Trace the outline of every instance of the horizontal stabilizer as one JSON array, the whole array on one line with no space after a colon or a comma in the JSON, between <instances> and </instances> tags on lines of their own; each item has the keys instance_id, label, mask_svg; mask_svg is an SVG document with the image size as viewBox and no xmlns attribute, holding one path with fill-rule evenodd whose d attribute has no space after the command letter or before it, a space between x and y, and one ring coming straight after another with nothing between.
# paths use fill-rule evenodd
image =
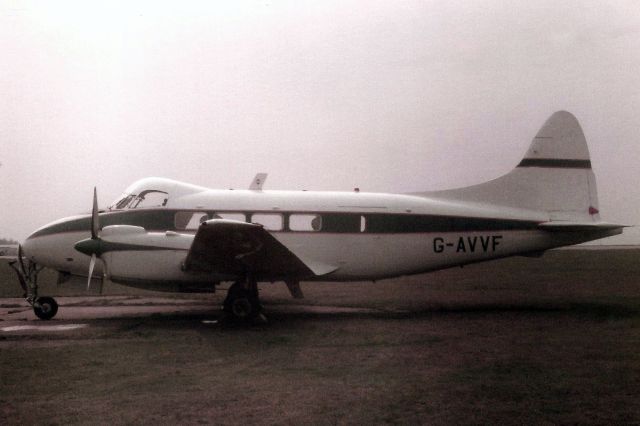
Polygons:
<instances>
[{"instance_id":1,"label":"horizontal stabilizer","mask_svg":"<svg viewBox=\"0 0 640 426\"><path fill-rule=\"evenodd\" d=\"M559 221L553 221L541 223L537 226L544 230L562 232L579 232L584 231L607 230L613 230L625 228L625 225L615 224L603 222L581 222Z\"/></svg>"}]
</instances>

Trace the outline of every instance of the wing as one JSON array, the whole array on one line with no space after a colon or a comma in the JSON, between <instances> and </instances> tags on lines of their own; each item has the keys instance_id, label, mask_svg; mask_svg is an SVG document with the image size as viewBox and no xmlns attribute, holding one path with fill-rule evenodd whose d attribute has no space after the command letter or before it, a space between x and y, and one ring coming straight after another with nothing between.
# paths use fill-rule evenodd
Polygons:
<instances>
[{"instance_id":1,"label":"wing","mask_svg":"<svg viewBox=\"0 0 640 426\"><path fill-rule=\"evenodd\" d=\"M314 271L310 268L286 247L264 229L262 225L222 219L213 219L203 222L199 227L184 264L185 271L238 275L250 273L256 278L267 279L274 279L288 277L296 277L301 278L315 276Z\"/></svg>"}]
</instances>

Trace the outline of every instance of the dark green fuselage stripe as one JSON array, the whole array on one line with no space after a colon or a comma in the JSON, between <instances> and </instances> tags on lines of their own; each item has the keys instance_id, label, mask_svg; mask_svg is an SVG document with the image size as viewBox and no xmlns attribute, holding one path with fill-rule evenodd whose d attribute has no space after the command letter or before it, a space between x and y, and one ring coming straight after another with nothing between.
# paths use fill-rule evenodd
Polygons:
<instances>
[{"instance_id":1,"label":"dark green fuselage stripe","mask_svg":"<svg viewBox=\"0 0 640 426\"><path fill-rule=\"evenodd\" d=\"M557 168L591 169L591 164L590 160L562 159L540 159L524 158L517 167L534 167Z\"/></svg>"},{"instance_id":2,"label":"dark green fuselage stripe","mask_svg":"<svg viewBox=\"0 0 640 426\"><path fill-rule=\"evenodd\" d=\"M152 246L152 245L137 244L114 242L106 241L99 238L97 239L86 239L80 242L75 245L75 249L89 256L93 254L100 256L105 253L116 251L189 251L186 249L171 247Z\"/></svg>"},{"instance_id":3,"label":"dark green fuselage stripe","mask_svg":"<svg viewBox=\"0 0 640 426\"><path fill-rule=\"evenodd\" d=\"M319 214L322 218L322 229L317 233L360 233L360 217L365 217L365 234L452 232L496 231L513 230L528 230L537 229L538 222L527 220L519 220L491 218L476 218L448 216L404 214L370 213L342 213L304 212L312 214ZM101 213L99 217L101 227L113 225L127 225L140 226L151 232L162 232L166 231L185 232L185 229L177 229L175 223L175 214L179 211L191 211L189 210L150 209L148 210L124 211ZM91 218L87 216L70 220L52 225L35 232L30 238L62 233L79 232L89 232L90 228ZM289 212L278 212L284 215L293 214ZM298 232L285 230L284 232Z\"/></svg>"},{"instance_id":4,"label":"dark green fuselage stripe","mask_svg":"<svg viewBox=\"0 0 640 426\"><path fill-rule=\"evenodd\" d=\"M101 213L99 216L100 226L104 227L112 225L127 225L140 226L150 231L167 230L175 230L175 225L174 221L175 211L163 210L158 209L154 210L122 211ZM79 232L89 232L91 224L91 216L78 218L55 224L35 232L31 237L35 237L60 233Z\"/></svg>"}]
</instances>

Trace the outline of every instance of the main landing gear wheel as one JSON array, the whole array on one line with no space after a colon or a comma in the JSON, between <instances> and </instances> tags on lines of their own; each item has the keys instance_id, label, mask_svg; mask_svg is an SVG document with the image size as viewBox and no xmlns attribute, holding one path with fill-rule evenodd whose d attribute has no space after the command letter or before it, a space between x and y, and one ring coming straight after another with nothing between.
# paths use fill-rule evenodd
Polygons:
<instances>
[{"instance_id":1,"label":"main landing gear wheel","mask_svg":"<svg viewBox=\"0 0 640 426\"><path fill-rule=\"evenodd\" d=\"M33 306L34 312L38 318L44 320L48 320L54 317L58 310L58 305L54 298L48 297L40 297L34 302Z\"/></svg>"},{"instance_id":2,"label":"main landing gear wheel","mask_svg":"<svg viewBox=\"0 0 640 426\"><path fill-rule=\"evenodd\" d=\"M256 281L250 280L244 281L237 281L229 288L227 296L223 304L223 311L228 315L234 319L243 321L248 320L252 320L261 316L262 307L259 300L257 285Z\"/></svg>"}]
</instances>

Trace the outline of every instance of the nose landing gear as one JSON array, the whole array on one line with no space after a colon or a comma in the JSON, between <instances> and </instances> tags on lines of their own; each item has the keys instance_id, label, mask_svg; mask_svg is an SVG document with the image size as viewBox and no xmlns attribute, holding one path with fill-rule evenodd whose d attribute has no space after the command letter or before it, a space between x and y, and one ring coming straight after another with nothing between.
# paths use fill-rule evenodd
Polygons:
<instances>
[{"instance_id":1,"label":"nose landing gear","mask_svg":"<svg viewBox=\"0 0 640 426\"><path fill-rule=\"evenodd\" d=\"M21 247L19 247L18 259L13 261L9 262L9 266L16 272L20 284L24 292L24 296L26 300L33 308L35 315L42 320L48 320L54 317L58 310L58 305L54 298L50 297L38 297L38 275L44 267L40 266L28 259L26 267L23 259Z\"/></svg>"}]
</instances>

